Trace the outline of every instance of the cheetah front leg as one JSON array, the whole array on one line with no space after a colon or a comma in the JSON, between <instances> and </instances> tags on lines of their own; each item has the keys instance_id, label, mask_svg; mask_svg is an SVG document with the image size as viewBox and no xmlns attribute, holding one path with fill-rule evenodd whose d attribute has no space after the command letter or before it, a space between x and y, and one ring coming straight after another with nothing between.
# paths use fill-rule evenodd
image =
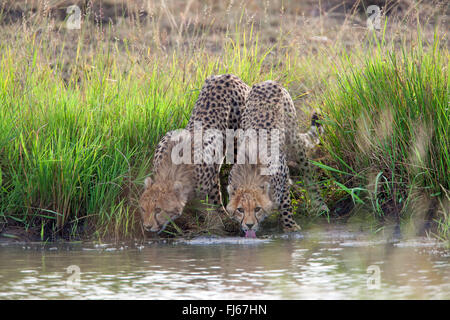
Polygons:
<instances>
[{"instance_id":1,"label":"cheetah front leg","mask_svg":"<svg viewBox=\"0 0 450 320\"><path fill-rule=\"evenodd\" d=\"M305 160L300 167L300 173L303 178L303 182L306 189L309 197L311 201L312 206L316 213L320 215L329 213L329 209L323 200L318 187L314 181L313 176L313 172L312 167L308 160Z\"/></svg>"},{"instance_id":2,"label":"cheetah front leg","mask_svg":"<svg viewBox=\"0 0 450 320\"><path fill-rule=\"evenodd\" d=\"M222 195L220 189L220 176L219 174L220 170L220 166L215 165L210 167L211 168L212 176L213 178L208 177L207 188L207 194L208 204L215 206L215 211L220 215L226 214L226 211L223 206Z\"/></svg>"},{"instance_id":3,"label":"cheetah front leg","mask_svg":"<svg viewBox=\"0 0 450 320\"><path fill-rule=\"evenodd\" d=\"M208 203L211 204L215 205L215 206L220 204L220 194L219 187L217 184L213 184L208 193Z\"/></svg>"},{"instance_id":4,"label":"cheetah front leg","mask_svg":"<svg viewBox=\"0 0 450 320\"><path fill-rule=\"evenodd\" d=\"M302 228L294 221L293 217L289 189L288 185L284 190L280 205L280 218L282 226L284 232L291 232L298 231Z\"/></svg>"}]
</instances>

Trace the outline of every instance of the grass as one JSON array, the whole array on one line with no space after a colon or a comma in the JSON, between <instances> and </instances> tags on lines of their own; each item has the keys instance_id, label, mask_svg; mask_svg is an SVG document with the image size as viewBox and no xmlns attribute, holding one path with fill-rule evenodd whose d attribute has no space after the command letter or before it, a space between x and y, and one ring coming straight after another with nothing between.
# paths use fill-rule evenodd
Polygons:
<instances>
[{"instance_id":1,"label":"grass","mask_svg":"<svg viewBox=\"0 0 450 320\"><path fill-rule=\"evenodd\" d=\"M323 168L333 174L336 183L352 197L353 201L362 204L368 204L371 211L382 219L387 215L394 215L398 218L421 212L425 212L438 203L442 212L449 212L448 193L450 186L450 162L449 151L450 145L448 52L436 38L424 48L422 39L418 38L413 47L402 44L397 47L386 48L378 43L369 55L364 55L358 68L351 68L347 73L339 73L334 84L327 86L318 101L327 117L326 124L325 145L333 160L332 165ZM448 213L437 217L442 237L448 239ZM348 67L347 55L342 55L337 63Z\"/></svg>"},{"instance_id":2,"label":"grass","mask_svg":"<svg viewBox=\"0 0 450 320\"><path fill-rule=\"evenodd\" d=\"M167 131L182 127L186 124L202 84L208 75L228 72L238 74L247 82L252 83L273 77L272 70L261 70L265 55L259 55L257 46L247 48L245 39L236 39L226 44L224 57L208 57L201 51L188 58L176 53L162 59L149 55L146 65L135 63L130 55L128 65L118 66L118 50L115 46L100 49L89 59L76 58L77 62L68 79L60 66L65 62L58 60L52 61L53 67L48 66L45 56L47 49L44 42L36 43L36 39L30 39L27 47L22 49L20 59L7 43L0 46L0 106L2 115L0 135L1 149L0 166L2 174L0 201L1 217L23 223L25 227L44 224L51 228L52 233L60 231L67 225L76 225L75 229L94 225L98 237L102 237L113 233L115 237L130 236L138 230L134 205L139 194L143 177L149 173L153 148L159 140Z\"/></svg>"},{"instance_id":3,"label":"grass","mask_svg":"<svg viewBox=\"0 0 450 320\"><path fill-rule=\"evenodd\" d=\"M80 31L69 31L59 28L56 33L45 32L42 26L51 22L46 18L38 24L21 24L22 31L12 33L0 45L0 194L0 224L15 225L38 234L42 241L61 234L68 238L88 235L95 238L134 238L143 236L136 205L145 176L151 172L151 160L154 146L167 131L185 126L204 79L213 74L234 73L250 85L268 79L278 80L288 87L302 116L312 108L324 113L327 131L323 139L325 156L313 163L320 168L324 193L329 203L337 203L349 197L358 205L365 206L380 220L390 216L406 218L436 205L436 236L448 240L449 173L448 50L444 41L438 35L430 41L422 40L420 27L413 41L400 42L393 35L388 42L381 32L375 37L364 29L362 39L351 51L345 44L345 32L338 32L338 41L330 45L315 44L300 46L291 31L279 30L275 41L267 42L265 32L253 24L239 20L222 35L218 52L210 52L208 42L197 41L194 45L178 46L171 50L161 49L162 43L142 44L136 40L144 28L139 21L127 37L118 38L113 25L92 25L85 23ZM304 203L301 212L308 212L308 203L302 198L293 202ZM195 219L191 223L203 231L207 228ZM416 199L426 204L417 210Z\"/></svg>"}]
</instances>

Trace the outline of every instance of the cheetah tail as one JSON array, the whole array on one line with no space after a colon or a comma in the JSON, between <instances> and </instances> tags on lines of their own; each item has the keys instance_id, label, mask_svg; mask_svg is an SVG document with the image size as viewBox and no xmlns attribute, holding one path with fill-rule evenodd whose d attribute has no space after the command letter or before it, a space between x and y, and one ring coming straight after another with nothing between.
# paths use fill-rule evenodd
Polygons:
<instances>
[{"instance_id":1,"label":"cheetah tail","mask_svg":"<svg viewBox=\"0 0 450 320\"><path fill-rule=\"evenodd\" d=\"M319 136L322 134L323 134L324 128L323 126L319 121L323 119L323 117L316 112L314 112L311 119L311 127L308 132L310 132L312 131Z\"/></svg>"},{"instance_id":2,"label":"cheetah tail","mask_svg":"<svg viewBox=\"0 0 450 320\"><path fill-rule=\"evenodd\" d=\"M315 112L314 112L311 118L311 125L308 131L305 133L300 134L301 137L304 142L307 149L311 149L320 144L320 136L323 134L324 130L323 125L319 122L322 118L322 116Z\"/></svg>"}]
</instances>

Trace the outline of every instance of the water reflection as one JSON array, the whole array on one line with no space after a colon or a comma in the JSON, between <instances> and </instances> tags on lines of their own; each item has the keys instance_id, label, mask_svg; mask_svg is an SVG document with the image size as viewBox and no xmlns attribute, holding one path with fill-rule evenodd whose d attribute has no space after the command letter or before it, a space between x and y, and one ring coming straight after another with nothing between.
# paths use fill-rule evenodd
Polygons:
<instances>
[{"instance_id":1,"label":"water reflection","mask_svg":"<svg viewBox=\"0 0 450 320\"><path fill-rule=\"evenodd\" d=\"M162 244L157 243L110 245L79 244L46 246L25 244L0 245L0 298L5 299L35 298L39 299L60 298L79 299L83 298L174 299L369 299L385 298L450 299L450 254L448 250L429 240L415 239L394 244L382 239L375 239L369 234L348 232L344 229L311 230L297 239L259 239L225 238L221 239L201 238L190 241L179 241ZM368 266L377 266L380 271L380 289L368 289ZM80 287L67 286L67 280L71 275L65 272L69 265L80 266Z\"/></svg>"}]
</instances>

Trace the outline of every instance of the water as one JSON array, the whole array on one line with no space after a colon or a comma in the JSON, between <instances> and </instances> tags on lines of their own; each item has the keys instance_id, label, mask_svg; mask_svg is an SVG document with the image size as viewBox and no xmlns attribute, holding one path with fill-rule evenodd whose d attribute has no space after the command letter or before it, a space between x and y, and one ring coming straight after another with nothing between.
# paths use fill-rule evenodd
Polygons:
<instances>
[{"instance_id":1,"label":"water","mask_svg":"<svg viewBox=\"0 0 450 320\"><path fill-rule=\"evenodd\" d=\"M416 238L393 243L381 237L374 237L370 234L350 232L341 227L327 227L326 229L312 230L289 238L284 236L264 239L226 238L202 237L191 240L170 241L165 243L149 242L142 244L60 244L0 243L0 299L209 299L450 299L450 251L443 246L431 240ZM76 273L66 273L69 266L71 271Z\"/></svg>"}]
</instances>

